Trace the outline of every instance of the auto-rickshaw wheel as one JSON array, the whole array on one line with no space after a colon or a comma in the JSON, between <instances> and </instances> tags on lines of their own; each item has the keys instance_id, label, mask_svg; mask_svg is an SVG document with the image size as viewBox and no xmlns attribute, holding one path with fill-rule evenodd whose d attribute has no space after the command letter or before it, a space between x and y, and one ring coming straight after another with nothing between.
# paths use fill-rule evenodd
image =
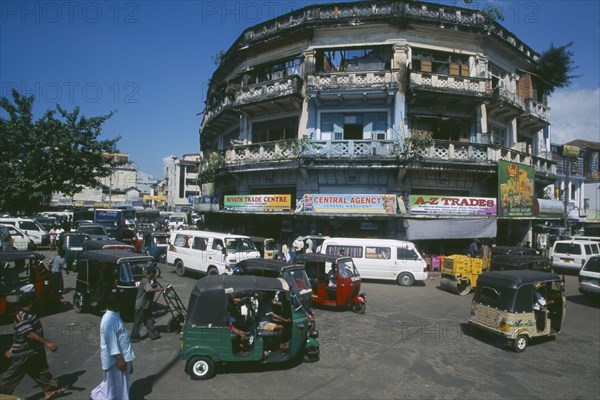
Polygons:
<instances>
[{"instance_id":1,"label":"auto-rickshaw wheel","mask_svg":"<svg viewBox=\"0 0 600 400\"><path fill-rule=\"evenodd\" d=\"M408 287L412 286L414 282L414 278L411 274L407 273L402 273L398 275L397 280L398 285Z\"/></svg>"},{"instance_id":2,"label":"auto-rickshaw wheel","mask_svg":"<svg viewBox=\"0 0 600 400\"><path fill-rule=\"evenodd\" d=\"M513 342L513 349L518 353L523 352L526 348L528 344L528 337L525 335L519 335Z\"/></svg>"},{"instance_id":3,"label":"auto-rickshaw wheel","mask_svg":"<svg viewBox=\"0 0 600 400\"><path fill-rule=\"evenodd\" d=\"M198 356L194 357L188 362L187 371L190 376L193 380L204 380L208 379L212 377L214 373L214 364L211 358L207 357Z\"/></svg>"},{"instance_id":4,"label":"auto-rickshaw wheel","mask_svg":"<svg viewBox=\"0 0 600 400\"><path fill-rule=\"evenodd\" d=\"M358 314L364 314L366 311L366 303L358 301L352 304L352 311Z\"/></svg>"},{"instance_id":5,"label":"auto-rickshaw wheel","mask_svg":"<svg viewBox=\"0 0 600 400\"><path fill-rule=\"evenodd\" d=\"M183 277L185 274L185 268L183 262L180 260L178 260L175 265L175 271L177 275Z\"/></svg>"},{"instance_id":6,"label":"auto-rickshaw wheel","mask_svg":"<svg viewBox=\"0 0 600 400\"><path fill-rule=\"evenodd\" d=\"M215 267L209 267L207 273L207 275L218 275L219 273L217 268Z\"/></svg>"},{"instance_id":7,"label":"auto-rickshaw wheel","mask_svg":"<svg viewBox=\"0 0 600 400\"><path fill-rule=\"evenodd\" d=\"M75 293L73 297L73 308L75 312L80 313L84 312L84 302L83 295L79 293Z\"/></svg>"},{"instance_id":8,"label":"auto-rickshaw wheel","mask_svg":"<svg viewBox=\"0 0 600 400\"><path fill-rule=\"evenodd\" d=\"M311 348L307 348L304 355L304 362L310 363L317 362L320 360L320 355L318 351L312 351Z\"/></svg>"}]
</instances>

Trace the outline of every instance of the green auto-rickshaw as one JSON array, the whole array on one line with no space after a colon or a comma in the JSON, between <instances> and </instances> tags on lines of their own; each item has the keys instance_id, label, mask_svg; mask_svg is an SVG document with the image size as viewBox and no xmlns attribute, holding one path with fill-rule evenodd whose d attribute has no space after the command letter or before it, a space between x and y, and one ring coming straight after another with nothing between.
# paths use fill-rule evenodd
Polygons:
<instances>
[{"instance_id":1,"label":"green auto-rickshaw","mask_svg":"<svg viewBox=\"0 0 600 400\"><path fill-rule=\"evenodd\" d=\"M191 293L185 323L183 327L180 354L181 358L187 361L186 370L193 380L201 380L208 379L214 375L216 363L252 362L261 363L276 363L302 358L306 361L317 361L319 357L318 333L313 315L306 311L299 298L298 293L291 289L285 279L259 276L221 275L208 275L197 282ZM282 333L259 329L258 313L263 301L271 301L273 312L290 320ZM245 332L241 338L239 332Z\"/></svg>"},{"instance_id":2,"label":"green auto-rickshaw","mask_svg":"<svg viewBox=\"0 0 600 400\"><path fill-rule=\"evenodd\" d=\"M77 264L79 255L83 252L84 248L84 241L90 240L90 236L83 233L69 232L61 235L58 245L58 249L62 249L64 253L64 258L67 264L69 270L77 271Z\"/></svg>"}]
</instances>

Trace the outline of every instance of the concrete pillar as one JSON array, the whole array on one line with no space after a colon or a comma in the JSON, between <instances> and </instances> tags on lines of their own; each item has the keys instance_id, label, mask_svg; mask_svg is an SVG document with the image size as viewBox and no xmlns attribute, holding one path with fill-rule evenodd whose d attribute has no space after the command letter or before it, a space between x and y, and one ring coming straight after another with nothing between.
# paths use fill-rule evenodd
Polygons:
<instances>
[{"instance_id":1,"label":"concrete pillar","mask_svg":"<svg viewBox=\"0 0 600 400\"><path fill-rule=\"evenodd\" d=\"M517 126L517 120L516 118L512 120L511 119L509 126L509 130L508 134L509 134L508 142L506 147L511 147L515 144L516 144L518 139L517 138L518 131Z\"/></svg>"}]
</instances>

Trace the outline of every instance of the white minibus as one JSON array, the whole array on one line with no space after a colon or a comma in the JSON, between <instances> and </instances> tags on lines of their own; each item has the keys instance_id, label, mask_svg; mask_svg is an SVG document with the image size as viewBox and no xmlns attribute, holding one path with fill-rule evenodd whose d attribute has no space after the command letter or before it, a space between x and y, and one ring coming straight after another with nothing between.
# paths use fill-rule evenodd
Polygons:
<instances>
[{"instance_id":1,"label":"white minibus","mask_svg":"<svg viewBox=\"0 0 600 400\"><path fill-rule=\"evenodd\" d=\"M412 242L388 239L376 239L354 238L333 237L325 240L322 245L321 252L325 254L344 255L352 258L361 278L371 279L394 280L401 286L412 286L415 280L422 281L427 280L426 263Z\"/></svg>"},{"instance_id":2,"label":"white minibus","mask_svg":"<svg viewBox=\"0 0 600 400\"><path fill-rule=\"evenodd\" d=\"M171 233L167 255L167 263L174 266L177 274L182 277L188 270L200 272L206 274L231 274L234 267L240 260L252 258L260 258L260 253L249 236L194 230L176 230Z\"/></svg>"}]
</instances>

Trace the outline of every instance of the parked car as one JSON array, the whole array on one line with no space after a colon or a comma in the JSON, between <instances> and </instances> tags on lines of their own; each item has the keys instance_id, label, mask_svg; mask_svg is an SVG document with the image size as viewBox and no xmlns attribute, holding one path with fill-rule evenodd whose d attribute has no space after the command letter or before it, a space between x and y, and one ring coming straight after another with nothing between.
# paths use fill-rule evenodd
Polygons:
<instances>
[{"instance_id":1,"label":"parked car","mask_svg":"<svg viewBox=\"0 0 600 400\"><path fill-rule=\"evenodd\" d=\"M35 245L32 239L28 235L27 233L14 226L10 225L1 225L8 229L10 233L12 240L12 246L17 250L35 250Z\"/></svg>"},{"instance_id":2,"label":"parked car","mask_svg":"<svg viewBox=\"0 0 600 400\"><path fill-rule=\"evenodd\" d=\"M600 244L592 241L572 240L559 240L554 243L552 250L552 259L551 257L552 268L580 271L583 266L591 257L600 253Z\"/></svg>"},{"instance_id":3,"label":"parked car","mask_svg":"<svg viewBox=\"0 0 600 400\"><path fill-rule=\"evenodd\" d=\"M581 270L579 274L579 290L582 294L589 295L600 295L600 255L596 255L590 258L589 258Z\"/></svg>"},{"instance_id":4,"label":"parked car","mask_svg":"<svg viewBox=\"0 0 600 400\"><path fill-rule=\"evenodd\" d=\"M76 232L80 233L84 233L90 236L91 240L109 240L109 236L107 232L102 225L98 224L90 223L80 224L77 229Z\"/></svg>"},{"instance_id":5,"label":"parked car","mask_svg":"<svg viewBox=\"0 0 600 400\"><path fill-rule=\"evenodd\" d=\"M48 231L44 229L41 225L32 219L28 218L12 217L2 217L0 220L0 224L8 225L12 225L27 233L29 237L33 240L36 246L47 246L49 243L49 236Z\"/></svg>"}]
</instances>

